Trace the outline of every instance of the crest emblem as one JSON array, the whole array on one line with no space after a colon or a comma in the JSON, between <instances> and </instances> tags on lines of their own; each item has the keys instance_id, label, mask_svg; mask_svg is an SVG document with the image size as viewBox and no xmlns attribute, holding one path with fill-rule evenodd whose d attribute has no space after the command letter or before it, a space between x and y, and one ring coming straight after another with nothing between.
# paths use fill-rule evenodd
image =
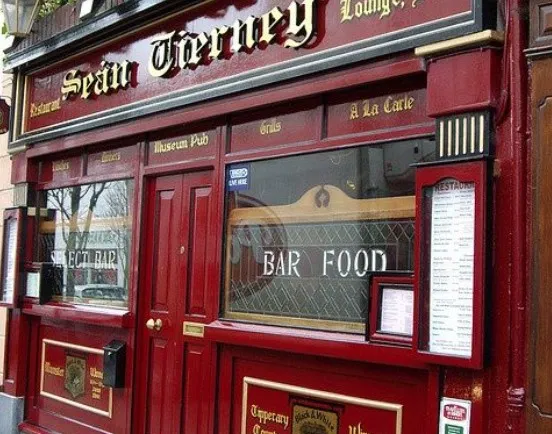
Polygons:
<instances>
[{"instance_id":1,"label":"crest emblem","mask_svg":"<svg viewBox=\"0 0 552 434\"><path fill-rule=\"evenodd\" d=\"M337 434L339 429L338 422L338 414L334 411L320 408L310 407L305 405L295 404L293 407L293 419L292 434Z\"/></svg>"},{"instance_id":2,"label":"crest emblem","mask_svg":"<svg viewBox=\"0 0 552 434\"><path fill-rule=\"evenodd\" d=\"M86 362L84 358L67 355L66 359L65 380L64 384L65 388L71 395L73 399L75 399L83 395L85 391L85 382Z\"/></svg>"}]
</instances>

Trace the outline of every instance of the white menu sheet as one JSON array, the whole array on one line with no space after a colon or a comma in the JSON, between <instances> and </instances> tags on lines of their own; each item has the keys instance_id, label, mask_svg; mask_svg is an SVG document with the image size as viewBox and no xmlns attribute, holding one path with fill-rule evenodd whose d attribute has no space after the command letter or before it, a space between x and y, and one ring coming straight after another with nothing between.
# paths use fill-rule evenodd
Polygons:
<instances>
[{"instance_id":1,"label":"white menu sheet","mask_svg":"<svg viewBox=\"0 0 552 434\"><path fill-rule=\"evenodd\" d=\"M14 284L16 269L17 227L18 224L16 220L7 220L6 236L7 238L5 241L6 245L5 256L3 259L4 263L4 278L2 283L3 294L2 301L10 303L13 302L14 292Z\"/></svg>"},{"instance_id":2,"label":"white menu sheet","mask_svg":"<svg viewBox=\"0 0 552 434\"><path fill-rule=\"evenodd\" d=\"M474 183L462 183L448 178L433 187L431 226L430 293L429 330L429 351L452 356L471 357L472 351L474 271L475 205L475 190Z\"/></svg>"},{"instance_id":3,"label":"white menu sheet","mask_svg":"<svg viewBox=\"0 0 552 434\"><path fill-rule=\"evenodd\" d=\"M381 314L380 331L385 333L389 333L407 335L412 335L413 325L413 291L409 290L390 288L382 288Z\"/></svg>"}]
</instances>

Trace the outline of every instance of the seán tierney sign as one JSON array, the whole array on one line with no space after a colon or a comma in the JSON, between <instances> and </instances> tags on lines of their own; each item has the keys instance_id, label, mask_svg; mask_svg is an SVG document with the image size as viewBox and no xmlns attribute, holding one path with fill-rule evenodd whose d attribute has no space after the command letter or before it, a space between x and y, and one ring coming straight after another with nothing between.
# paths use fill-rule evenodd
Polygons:
<instances>
[{"instance_id":1,"label":"se\u00e1n tierney sign","mask_svg":"<svg viewBox=\"0 0 552 434\"><path fill-rule=\"evenodd\" d=\"M31 74L23 129L27 133L40 129L36 134L61 133L70 127L87 128L182 106L310 74L480 30L483 26L483 0L292 0L269 0L261 2L238 0L221 6L220 2L207 2L111 42L107 40L103 46ZM83 119L94 121L83 125Z\"/></svg>"}]
</instances>

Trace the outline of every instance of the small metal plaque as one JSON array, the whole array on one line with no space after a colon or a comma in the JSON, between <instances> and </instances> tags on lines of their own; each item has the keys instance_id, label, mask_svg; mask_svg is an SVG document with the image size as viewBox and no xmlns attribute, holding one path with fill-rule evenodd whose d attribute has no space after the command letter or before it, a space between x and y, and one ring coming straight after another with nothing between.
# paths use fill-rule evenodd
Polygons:
<instances>
[{"instance_id":1,"label":"small metal plaque","mask_svg":"<svg viewBox=\"0 0 552 434\"><path fill-rule=\"evenodd\" d=\"M66 389L71 395L74 400L80 396L84 395L85 389L86 360L83 358L67 355L66 359L65 380L64 384Z\"/></svg>"},{"instance_id":2,"label":"small metal plaque","mask_svg":"<svg viewBox=\"0 0 552 434\"><path fill-rule=\"evenodd\" d=\"M338 416L336 412L295 404L293 407L293 415L292 434L338 434Z\"/></svg>"}]
</instances>

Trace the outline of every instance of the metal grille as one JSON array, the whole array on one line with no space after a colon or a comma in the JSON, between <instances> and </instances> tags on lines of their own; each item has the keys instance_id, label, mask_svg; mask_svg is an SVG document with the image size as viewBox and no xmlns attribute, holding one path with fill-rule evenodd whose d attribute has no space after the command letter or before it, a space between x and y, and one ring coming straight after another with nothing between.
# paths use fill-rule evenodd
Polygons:
<instances>
[{"instance_id":1,"label":"metal grille","mask_svg":"<svg viewBox=\"0 0 552 434\"><path fill-rule=\"evenodd\" d=\"M414 226L413 220L393 220L391 221L361 221L309 224L288 224L284 226L235 226L232 231L233 252L230 267L230 284L228 305L230 312L325 320L352 322L362 322L366 320L368 305L368 275L358 277L353 273L349 276L323 276L318 273L308 276L262 276L261 265L263 249L297 249L303 251L321 251L325 249L380 248L390 253L386 270L413 270L413 248ZM267 245L267 239L272 241Z\"/></svg>"}]
</instances>

